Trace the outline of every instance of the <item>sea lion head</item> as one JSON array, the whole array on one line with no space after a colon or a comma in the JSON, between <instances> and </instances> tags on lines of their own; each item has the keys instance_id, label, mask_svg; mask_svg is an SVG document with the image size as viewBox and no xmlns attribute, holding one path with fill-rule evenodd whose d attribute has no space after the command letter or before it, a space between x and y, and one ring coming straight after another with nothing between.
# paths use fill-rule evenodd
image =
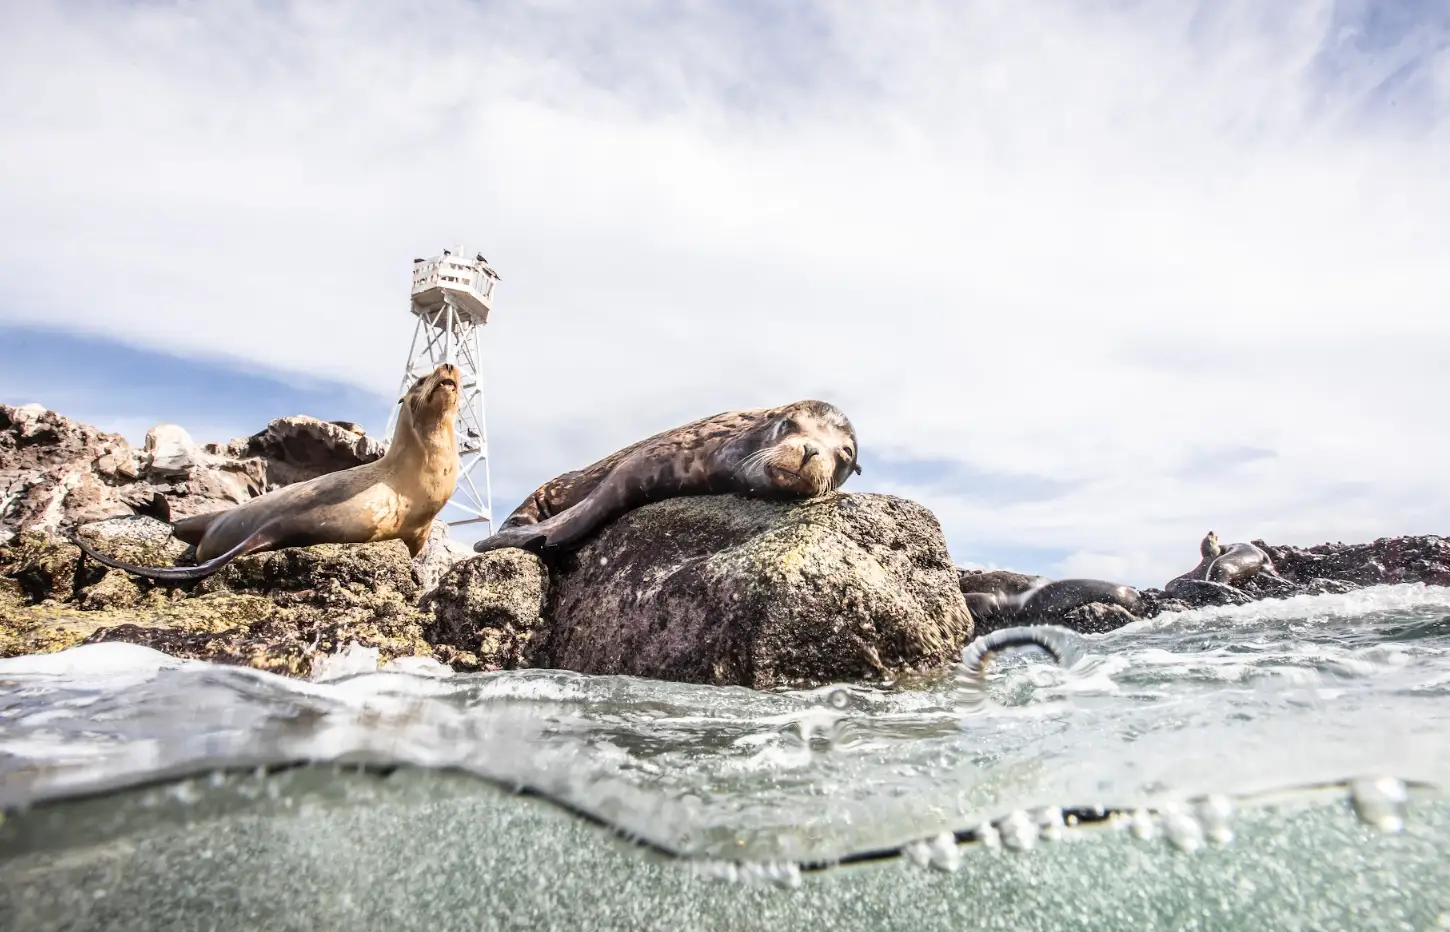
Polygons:
<instances>
[{"instance_id":1,"label":"sea lion head","mask_svg":"<svg viewBox=\"0 0 1450 932\"><path fill-rule=\"evenodd\" d=\"M395 436L400 436L403 431L414 431L426 435L442 427L447 427L450 433L457 410L460 394L461 374L456 366L446 363L440 365L427 375L417 380L400 400L402 408L399 414Z\"/></svg>"},{"instance_id":2,"label":"sea lion head","mask_svg":"<svg viewBox=\"0 0 1450 932\"><path fill-rule=\"evenodd\" d=\"M818 400L804 400L773 409L753 432L752 440L758 448L741 463L742 475L753 488L791 496L816 497L838 489L852 473L860 474L856 436L848 417L833 405Z\"/></svg>"},{"instance_id":3,"label":"sea lion head","mask_svg":"<svg viewBox=\"0 0 1450 932\"><path fill-rule=\"evenodd\" d=\"M1216 558L1222 554L1223 550L1214 531L1210 530L1202 540L1200 550L1202 559L1211 560Z\"/></svg>"}]
</instances>

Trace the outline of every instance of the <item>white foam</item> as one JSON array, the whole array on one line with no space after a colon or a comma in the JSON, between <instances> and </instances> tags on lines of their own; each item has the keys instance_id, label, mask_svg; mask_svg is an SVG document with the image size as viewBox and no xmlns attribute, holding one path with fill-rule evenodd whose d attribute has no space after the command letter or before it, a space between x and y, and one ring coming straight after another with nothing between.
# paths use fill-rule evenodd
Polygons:
<instances>
[{"instance_id":1,"label":"white foam","mask_svg":"<svg viewBox=\"0 0 1450 932\"><path fill-rule=\"evenodd\" d=\"M1374 586L1344 594L1298 595L1283 599L1267 598L1237 606L1212 606L1177 612L1165 612L1153 618L1135 622L1111 632L1111 636L1207 623L1260 623L1266 621L1313 621L1331 618L1385 612L1443 608L1450 611L1450 587L1425 585L1421 582Z\"/></svg>"},{"instance_id":2,"label":"white foam","mask_svg":"<svg viewBox=\"0 0 1450 932\"><path fill-rule=\"evenodd\" d=\"M54 676L78 681L86 678L149 677L163 669L174 669L194 662L179 659L147 647L118 642L105 642L96 644L80 645L56 652L26 655L0 660L0 676Z\"/></svg>"}]
</instances>

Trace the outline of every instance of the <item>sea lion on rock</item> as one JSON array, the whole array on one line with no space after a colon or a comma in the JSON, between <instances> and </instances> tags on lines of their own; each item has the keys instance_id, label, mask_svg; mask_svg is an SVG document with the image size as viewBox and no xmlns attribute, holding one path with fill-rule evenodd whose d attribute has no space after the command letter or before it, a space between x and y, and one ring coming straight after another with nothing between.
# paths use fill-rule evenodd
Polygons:
<instances>
[{"instance_id":1,"label":"sea lion on rock","mask_svg":"<svg viewBox=\"0 0 1450 932\"><path fill-rule=\"evenodd\" d=\"M964 592L963 596L974 618L1006 622L1057 619L1081 607L1096 603L1119 606L1135 617L1141 615L1143 608L1141 597L1134 587L1097 579L1078 578L1050 581L1038 576L1038 582L1027 590L1015 593L1000 590Z\"/></svg>"},{"instance_id":2,"label":"sea lion on rock","mask_svg":"<svg viewBox=\"0 0 1450 932\"><path fill-rule=\"evenodd\" d=\"M1286 585L1292 585L1289 581L1280 576L1268 554L1254 544L1245 542L1234 543L1225 549L1220 543L1215 532L1210 530L1200 543L1201 560L1193 569L1169 581L1164 587L1164 593L1170 596L1182 598L1214 591L1231 601L1242 603L1250 600L1247 596L1235 587L1261 576L1276 580Z\"/></svg>"},{"instance_id":3,"label":"sea lion on rock","mask_svg":"<svg viewBox=\"0 0 1450 932\"><path fill-rule=\"evenodd\" d=\"M459 396L460 372L447 363L417 381L405 394L390 446L380 459L280 488L232 508L188 517L171 523L173 536L195 547L196 566L147 568L110 559L72 534L71 539L90 558L104 565L165 582L197 580L216 572L230 561L245 554L328 543L337 544L364 543L400 539L416 557L426 543L433 520L452 494L459 468L454 426Z\"/></svg>"},{"instance_id":4,"label":"sea lion on rock","mask_svg":"<svg viewBox=\"0 0 1450 932\"><path fill-rule=\"evenodd\" d=\"M1136 589L1126 585L1098 579L1074 578L1053 581L1020 595L1016 616L1022 618L1052 618L1059 617L1077 608L1094 603L1117 605L1136 616L1142 613L1142 601Z\"/></svg>"},{"instance_id":5,"label":"sea lion on rock","mask_svg":"<svg viewBox=\"0 0 1450 932\"><path fill-rule=\"evenodd\" d=\"M543 484L510 514L494 535L474 543L477 553L511 547L533 551L569 549L579 544L592 532L625 512L653 502L682 496L732 493L761 498L813 498L837 490L852 473L860 474L855 430L843 412L825 401L803 400L777 407L723 412L667 430L630 445L581 470L566 473Z\"/></svg>"}]
</instances>

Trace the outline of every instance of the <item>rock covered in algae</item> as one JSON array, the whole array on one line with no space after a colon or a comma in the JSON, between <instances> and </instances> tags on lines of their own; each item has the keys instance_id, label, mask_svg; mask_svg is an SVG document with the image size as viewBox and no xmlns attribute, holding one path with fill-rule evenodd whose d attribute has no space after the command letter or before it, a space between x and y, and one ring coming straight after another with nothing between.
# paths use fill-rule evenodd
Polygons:
<instances>
[{"instance_id":1,"label":"rock covered in algae","mask_svg":"<svg viewBox=\"0 0 1450 932\"><path fill-rule=\"evenodd\" d=\"M489 552L458 563L443 576L436 588L423 597L420 608L431 616L424 633L443 659L457 669L515 669L534 666L539 640L547 630L549 575L538 557L516 548Z\"/></svg>"},{"instance_id":2,"label":"rock covered in algae","mask_svg":"<svg viewBox=\"0 0 1450 932\"><path fill-rule=\"evenodd\" d=\"M806 686L834 681L887 679L951 662L973 631L939 522L924 506L886 494L837 494L807 502L774 502L729 495L671 499L631 511L605 527L578 550L553 560L549 601L550 631L537 659L540 665L596 674L629 674L669 680L767 688Z\"/></svg>"},{"instance_id":3,"label":"rock covered in algae","mask_svg":"<svg viewBox=\"0 0 1450 932\"><path fill-rule=\"evenodd\" d=\"M202 583L182 587L166 586L87 562L77 571L79 549L63 539L38 532L26 532L0 551L7 586L0 588L0 656L53 651L83 643L119 641L151 647L175 656L251 666L293 676L309 676L314 658L340 650L349 641L378 650L382 659L433 654L422 634L423 617L414 605L419 592L406 546L396 541L351 546L321 545L242 557ZM139 542L112 535L100 545L122 559L155 565L172 563L180 542L141 535ZM77 533L95 538L94 529L86 526Z\"/></svg>"}]
</instances>

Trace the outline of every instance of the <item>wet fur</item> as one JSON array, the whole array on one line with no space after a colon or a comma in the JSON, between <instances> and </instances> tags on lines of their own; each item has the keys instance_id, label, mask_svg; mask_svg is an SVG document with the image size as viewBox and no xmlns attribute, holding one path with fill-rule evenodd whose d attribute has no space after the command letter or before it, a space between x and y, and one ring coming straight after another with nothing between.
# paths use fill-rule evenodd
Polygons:
<instances>
[{"instance_id":1,"label":"wet fur","mask_svg":"<svg viewBox=\"0 0 1450 932\"><path fill-rule=\"evenodd\" d=\"M1097 579L1076 578L1045 582L1019 594L1009 594L1003 591L964 593L970 612L976 617L1010 619L1050 618L1060 616L1079 607L1093 603L1117 604L1136 616L1142 613L1142 601L1137 590L1130 586Z\"/></svg>"},{"instance_id":2,"label":"wet fur","mask_svg":"<svg viewBox=\"0 0 1450 932\"><path fill-rule=\"evenodd\" d=\"M240 555L322 543L347 544L401 539L414 557L423 549L433 520L452 494L459 467L454 430L460 373L453 366L442 366L417 382L402 399L403 405L388 450L381 459L284 487L229 509L171 521L173 536L195 547L196 567L143 567L114 560L72 535L72 541L98 563L164 582L203 579Z\"/></svg>"},{"instance_id":3,"label":"wet fur","mask_svg":"<svg viewBox=\"0 0 1450 932\"><path fill-rule=\"evenodd\" d=\"M478 553L511 546L534 551L569 548L621 514L649 503L680 496L733 493L764 498L811 498L838 489L852 473L860 473L855 431L842 411L823 401L805 400L774 408L723 412L661 432L622 449L581 470L568 472L542 485L511 513L495 534L474 544Z\"/></svg>"}]
</instances>

